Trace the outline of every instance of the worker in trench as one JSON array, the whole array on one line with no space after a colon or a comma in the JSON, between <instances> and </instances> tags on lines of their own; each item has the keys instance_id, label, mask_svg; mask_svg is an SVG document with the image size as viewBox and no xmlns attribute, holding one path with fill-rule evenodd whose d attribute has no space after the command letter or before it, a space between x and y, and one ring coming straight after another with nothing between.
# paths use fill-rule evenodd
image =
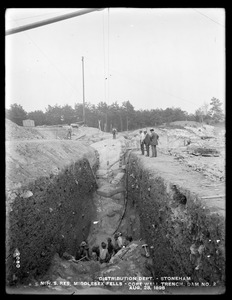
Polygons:
<instances>
[{"instance_id":1,"label":"worker in trench","mask_svg":"<svg viewBox=\"0 0 232 300\"><path fill-rule=\"evenodd\" d=\"M118 233L115 233L114 237L115 243L114 248L115 254L123 247L122 234L120 232L116 232Z\"/></svg>"},{"instance_id":2,"label":"worker in trench","mask_svg":"<svg viewBox=\"0 0 232 300\"><path fill-rule=\"evenodd\" d=\"M110 237L108 237L107 240L107 245L108 243L107 248L108 252L110 256L110 259L115 253L114 244L113 246L112 241Z\"/></svg>"},{"instance_id":3,"label":"worker in trench","mask_svg":"<svg viewBox=\"0 0 232 300\"><path fill-rule=\"evenodd\" d=\"M75 259L76 260L80 260L80 259L84 261L84 260L87 261L91 259L89 249L89 247L87 243L88 242L82 241L76 252Z\"/></svg>"},{"instance_id":4,"label":"worker in trench","mask_svg":"<svg viewBox=\"0 0 232 300\"><path fill-rule=\"evenodd\" d=\"M156 147L158 144L159 135L156 133L155 133L153 128L151 129L150 130L151 134L150 139L150 143L152 152L152 156L150 157L157 157L157 151Z\"/></svg>"},{"instance_id":5,"label":"worker in trench","mask_svg":"<svg viewBox=\"0 0 232 300\"><path fill-rule=\"evenodd\" d=\"M92 259L95 261L99 261L100 252L100 248L97 244L96 246L93 246L92 249Z\"/></svg>"},{"instance_id":6,"label":"worker in trench","mask_svg":"<svg viewBox=\"0 0 232 300\"><path fill-rule=\"evenodd\" d=\"M97 261L100 263L108 263L113 256L121 249L126 247L131 243L133 239L132 236L126 236L123 243L122 234L118 231L114 236L115 242L114 246L110 237L107 238L107 244L104 242L101 243L101 248L97 245L93 246L90 254L88 243L86 241L82 241L76 252L75 258L70 255L67 252L64 258L68 260L71 258L74 262L83 261L91 261L89 260Z\"/></svg>"},{"instance_id":7,"label":"worker in trench","mask_svg":"<svg viewBox=\"0 0 232 300\"><path fill-rule=\"evenodd\" d=\"M99 262L102 263L108 263L110 259L110 256L108 251L107 246L105 242L102 242L101 245L100 251Z\"/></svg>"}]
</instances>

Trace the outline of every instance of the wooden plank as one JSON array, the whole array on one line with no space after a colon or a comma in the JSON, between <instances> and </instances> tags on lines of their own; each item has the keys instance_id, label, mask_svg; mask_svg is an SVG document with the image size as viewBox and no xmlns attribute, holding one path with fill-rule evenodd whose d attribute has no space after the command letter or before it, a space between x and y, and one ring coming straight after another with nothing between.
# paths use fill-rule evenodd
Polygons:
<instances>
[{"instance_id":1,"label":"wooden plank","mask_svg":"<svg viewBox=\"0 0 232 300\"><path fill-rule=\"evenodd\" d=\"M200 198L202 199L207 199L220 198L225 197L225 195L217 195L213 196L206 196Z\"/></svg>"}]
</instances>

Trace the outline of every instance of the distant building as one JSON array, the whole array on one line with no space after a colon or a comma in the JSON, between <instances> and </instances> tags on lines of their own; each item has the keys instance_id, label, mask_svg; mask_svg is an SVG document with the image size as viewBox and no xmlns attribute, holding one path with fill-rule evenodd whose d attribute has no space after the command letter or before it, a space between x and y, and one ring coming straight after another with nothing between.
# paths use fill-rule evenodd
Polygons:
<instances>
[{"instance_id":1,"label":"distant building","mask_svg":"<svg viewBox=\"0 0 232 300\"><path fill-rule=\"evenodd\" d=\"M26 127L35 127L35 123L34 120L26 119L28 120L23 120L23 126Z\"/></svg>"}]
</instances>

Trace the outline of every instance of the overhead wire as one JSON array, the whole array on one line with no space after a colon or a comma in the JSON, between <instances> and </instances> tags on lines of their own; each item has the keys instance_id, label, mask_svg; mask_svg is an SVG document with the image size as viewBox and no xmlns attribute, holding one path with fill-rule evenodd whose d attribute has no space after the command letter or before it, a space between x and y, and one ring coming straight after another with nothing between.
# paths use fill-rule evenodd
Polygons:
<instances>
[{"instance_id":1,"label":"overhead wire","mask_svg":"<svg viewBox=\"0 0 232 300\"><path fill-rule=\"evenodd\" d=\"M42 54L46 59L56 70L65 80L70 86L70 87L75 90L74 91L79 93L79 89L78 91L74 85L72 85L72 84L64 73L60 71L60 70L51 60L45 53L37 44L28 34L27 32L23 32L25 35L34 45ZM14 22L17 23L17 21Z\"/></svg>"},{"instance_id":2,"label":"overhead wire","mask_svg":"<svg viewBox=\"0 0 232 300\"><path fill-rule=\"evenodd\" d=\"M154 88L154 86L149 84L149 82L148 81L144 81L140 79L142 78L137 79L139 78L134 78L131 76L126 75L122 72L119 71L115 69L110 68L112 69L110 70L120 74L121 75L128 78L129 80L136 81L140 83L142 82L144 84L150 87L155 91L165 94L180 100L191 104L196 105L196 104L192 102L175 95L174 95L170 93L157 88Z\"/></svg>"},{"instance_id":3,"label":"overhead wire","mask_svg":"<svg viewBox=\"0 0 232 300\"><path fill-rule=\"evenodd\" d=\"M105 55L106 57L105 52L105 29L104 14L104 10L102 15L103 17L102 21L103 19L103 58L104 74L104 98L106 104L106 79L107 81L106 72L106 66Z\"/></svg>"},{"instance_id":4,"label":"overhead wire","mask_svg":"<svg viewBox=\"0 0 232 300\"><path fill-rule=\"evenodd\" d=\"M219 23L205 14L203 14L203 13L199 11L194 8L193 9L193 10L205 17L209 19L215 23L225 28L225 26Z\"/></svg>"},{"instance_id":5,"label":"overhead wire","mask_svg":"<svg viewBox=\"0 0 232 300\"><path fill-rule=\"evenodd\" d=\"M48 25L53 23L62 21L79 16L85 14L90 13L94 11L102 10L102 8L87 8L89 9L79 10L68 14L62 15L61 15L51 18L24 25L19 27L10 29L5 31L5 35L9 35L22 32L22 31L29 30L43 26Z\"/></svg>"},{"instance_id":6,"label":"overhead wire","mask_svg":"<svg viewBox=\"0 0 232 300\"><path fill-rule=\"evenodd\" d=\"M110 54L109 56L110 50L110 24L109 20L110 18L110 12L108 7L108 50L107 48L108 54L107 52L108 58L108 78L107 76L108 80L107 78L108 94L108 104L109 106L110 98L110 70L109 72L110 68L110 60L109 58Z\"/></svg>"},{"instance_id":7,"label":"overhead wire","mask_svg":"<svg viewBox=\"0 0 232 300\"><path fill-rule=\"evenodd\" d=\"M31 16L22 18L14 19L12 19L8 17L9 20L12 21L18 21L28 19L34 18L41 17L54 14L56 14L59 12L52 12L44 14L43 14Z\"/></svg>"},{"instance_id":8,"label":"overhead wire","mask_svg":"<svg viewBox=\"0 0 232 300\"><path fill-rule=\"evenodd\" d=\"M109 30L109 9L108 7L107 22L107 103L106 120L106 130L107 132L108 122L108 114L109 98L109 35L110 37ZM107 153L107 178L109 181L109 172L110 168L109 159L109 150ZM110 144L108 140L108 142L108 147Z\"/></svg>"}]
</instances>

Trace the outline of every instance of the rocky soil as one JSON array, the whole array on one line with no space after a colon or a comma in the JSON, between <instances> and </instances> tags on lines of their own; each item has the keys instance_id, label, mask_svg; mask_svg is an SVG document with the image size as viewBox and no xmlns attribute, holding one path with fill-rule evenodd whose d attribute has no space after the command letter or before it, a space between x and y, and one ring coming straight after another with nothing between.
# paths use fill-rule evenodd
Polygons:
<instances>
[{"instance_id":1,"label":"rocky soil","mask_svg":"<svg viewBox=\"0 0 232 300\"><path fill-rule=\"evenodd\" d=\"M20 127L7 121L6 154L7 170L7 211L16 214L11 218L18 221L13 226L23 228L22 221L28 223L31 215L42 208L40 200L29 202L38 191L44 200L43 191L36 190L35 182L45 190L51 192L44 211L51 215L43 214L39 221L48 220L55 212L57 222L65 224L49 234L55 237L58 231L65 236L64 232L72 223L74 226L64 243L50 251L51 240L46 238L47 243L45 257L41 246L37 251L42 261L49 257L46 274L32 278L29 284L11 287L10 293L35 294L111 294L178 293L179 289L166 288L165 291L154 287L151 283L156 277L158 284L162 275L176 275L181 274L190 275L199 281L220 283L224 281L223 270L216 272L210 280L209 278L215 265L223 268L224 250L224 229L223 220L225 213L225 175L224 171L225 159L224 147L225 131L207 127L193 127L198 125L186 123L184 128L154 128L160 137L157 158L140 157L138 131L119 133L114 141L111 134L101 132L96 128L81 127L73 130L72 141L66 140L66 132L64 128L37 127L32 129ZM74 256L74 247L80 244L80 239L86 238L91 247L113 236L116 230L122 231L123 237L129 234L134 237L129 247L123 250L108 264L101 264L93 261L76 263L62 256L65 251ZM203 263L197 272L189 259L192 245L203 241L205 249ZM175 184L181 195L186 197L188 209L179 209L172 200L180 197L169 188ZM62 215L67 217L64 221L55 206L66 199L70 199L64 211L76 211L77 215L70 216L62 211ZM131 278L122 285L102 282L102 278L107 276ZM196 148L207 149L215 149L220 156L193 155ZM84 204L91 198L93 211L86 206L80 209L81 202L89 192ZM106 191L113 191L126 185L128 189L108 197ZM148 243L150 256L148 259L144 254L143 243ZM199 226L199 230L187 226L191 220ZM210 217L197 213L206 207ZM209 227L211 223L211 214L216 216L213 228ZM33 241L32 236L28 239L22 235L20 240ZM84 167L86 163L85 173L78 173L79 169ZM128 156L132 159L130 165L126 165ZM62 192L59 197L57 188L61 187ZM205 289L203 293L212 293L212 290ZM198 293L199 290L191 289L191 293ZM38 211L33 220L41 216ZM78 182L73 185L71 177ZM91 286L82 282L93 282ZM125 155L126 148L132 149ZM194 199L200 203L198 208ZM155 209L158 204L159 215ZM191 144L185 144L190 138ZM17 240L16 236L12 235L13 240ZM141 182L141 171L144 177ZM207 236L201 237L202 232ZM133 282L133 289L129 282ZM71 190L76 186L76 191ZM159 229L162 223L163 229ZM218 225L218 231L214 228Z\"/></svg>"}]
</instances>

